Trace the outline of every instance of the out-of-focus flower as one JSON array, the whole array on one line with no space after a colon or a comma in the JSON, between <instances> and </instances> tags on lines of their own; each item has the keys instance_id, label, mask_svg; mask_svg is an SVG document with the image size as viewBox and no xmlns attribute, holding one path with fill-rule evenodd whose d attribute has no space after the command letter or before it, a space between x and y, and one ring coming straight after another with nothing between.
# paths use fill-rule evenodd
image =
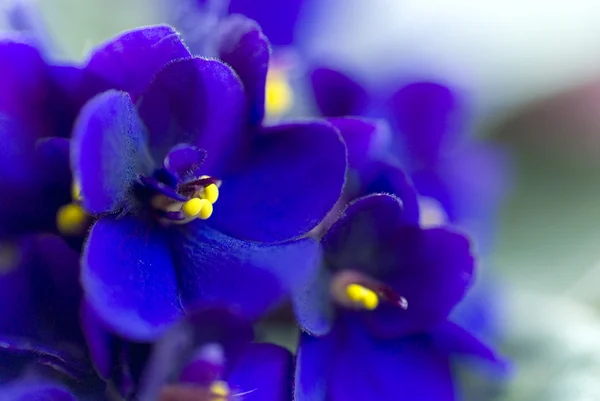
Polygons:
<instances>
[{"instance_id":1,"label":"out-of-focus flower","mask_svg":"<svg viewBox=\"0 0 600 401\"><path fill-rule=\"evenodd\" d=\"M371 195L353 202L322 239L323 255L321 274L297 301L303 308L297 308L300 325L306 332L301 337L296 374L296 400L356 400L370 398L392 399L400 395L412 400L454 400L455 394L448 358L452 354L469 354L499 363L494 353L465 330L447 320L450 311L464 296L472 281L474 263L466 237L443 228L421 229L412 215L406 214L399 199L388 195Z\"/></svg>"},{"instance_id":2,"label":"out-of-focus flower","mask_svg":"<svg viewBox=\"0 0 600 401\"><path fill-rule=\"evenodd\" d=\"M326 122L310 121L263 128L261 124L264 113L264 90L270 45L255 23L238 16L225 25L218 47L221 61L190 56L176 35L163 27L144 28L118 36L94 52L96 72L112 77L120 76L129 93L109 89L84 105L75 127L71 152L74 175L81 188L82 204L87 211L100 217L91 230L84 250L82 280L89 303L109 330L127 338L144 341L154 339L189 306L207 302L219 302L239 308L248 318L257 318L281 300L290 289L307 281L319 249L312 239L302 238L325 217L340 196L346 168L346 150L337 130ZM160 63L165 66L152 78L151 71ZM164 46L157 56L157 44Z\"/></svg>"},{"instance_id":3,"label":"out-of-focus flower","mask_svg":"<svg viewBox=\"0 0 600 401\"><path fill-rule=\"evenodd\" d=\"M222 310L201 310L190 314L181 322L173 327L153 348L153 352L144 371L138 396L140 401L166 401L234 399L269 401L288 401L292 399L293 358L288 350L272 344L252 342L253 336L251 325L230 312Z\"/></svg>"}]
</instances>

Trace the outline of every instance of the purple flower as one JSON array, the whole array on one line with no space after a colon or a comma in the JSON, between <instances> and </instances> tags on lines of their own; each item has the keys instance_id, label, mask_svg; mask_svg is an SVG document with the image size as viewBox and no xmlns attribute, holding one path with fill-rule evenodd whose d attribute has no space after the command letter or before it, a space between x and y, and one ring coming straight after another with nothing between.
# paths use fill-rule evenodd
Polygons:
<instances>
[{"instance_id":1,"label":"purple flower","mask_svg":"<svg viewBox=\"0 0 600 401\"><path fill-rule=\"evenodd\" d=\"M78 398L67 388L61 384L46 380L24 380L0 386L0 401L21 401L40 400L63 401L77 401Z\"/></svg>"},{"instance_id":2,"label":"purple flower","mask_svg":"<svg viewBox=\"0 0 600 401\"><path fill-rule=\"evenodd\" d=\"M135 340L151 340L182 315L189 306L211 301L237 307L247 318L258 318L309 276L319 249L314 241L303 237L322 220L338 199L343 185L346 165L346 150L337 130L327 122L309 121L262 128L261 123L264 107L264 86L270 45L256 24L238 17L229 24L220 46L221 61L181 55L184 48L177 36L161 27L142 28L119 36L95 52L95 71L114 78L120 75L127 92L111 90L99 94L83 107L74 129L71 157L75 178L80 183L84 209L100 217L91 230L84 250L82 281L88 301L103 323L114 333ZM153 78L150 71L159 70ZM156 55L158 44L163 49Z\"/></svg>"},{"instance_id":3,"label":"purple flower","mask_svg":"<svg viewBox=\"0 0 600 401\"><path fill-rule=\"evenodd\" d=\"M240 398L246 400L275 401L290 401L292 390L293 358L288 350L272 344L252 342L253 336L251 325L234 314L221 310L203 310L194 312L172 328L164 337L155 344L152 354L144 370L138 395L140 401L152 400L169 401L194 399L201 400Z\"/></svg>"},{"instance_id":4,"label":"purple flower","mask_svg":"<svg viewBox=\"0 0 600 401\"><path fill-rule=\"evenodd\" d=\"M327 232L321 241L323 249L321 273L295 302L305 308L297 308L299 322L306 333L302 334L297 363L295 392L297 400L341 400L350 401L368 398L394 399L401 395L411 400L453 400L455 394L448 358L450 354L469 354L497 362L494 353L463 329L447 320L449 313L464 296L473 279L474 263L467 237L443 228L422 229L412 214L406 213L399 198L387 195L371 195L352 202L342 216Z\"/></svg>"}]
</instances>

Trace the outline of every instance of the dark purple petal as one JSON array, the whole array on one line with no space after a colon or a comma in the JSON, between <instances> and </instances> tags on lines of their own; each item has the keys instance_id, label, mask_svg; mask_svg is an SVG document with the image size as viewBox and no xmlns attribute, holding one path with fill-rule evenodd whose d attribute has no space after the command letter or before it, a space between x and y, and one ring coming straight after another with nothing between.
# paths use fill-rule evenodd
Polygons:
<instances>
[{"instance_id":1,"label":"dark purple petal","mask_svg":"<svg viewBox=\"0 0 600 401\"><path fill-rule=\"evenodd\" d=\"M424 339L419 337L389 340L382 340L371 337L364 329L359 319L343 324L337 323L335 331L325 338L302 338L300 345L297 369L296 400L301 401L307 400L322 401L362 401L368 399L393 400L399 397L413 401L455 401L455 390L452 380L448 357L434 348ZM321 372L323 376L315 376L316 372ZM309 379L316 379L316 383L310 383Z\"/></svg>"},{"instance_id":2,"label":"dark purple petal","mask_svg":"<svg viewBox=\"0 0 600 401\"><path fill-rule=\"evenodd\" d=\"M330 293L331 273L326 269L318 267L318 271L307 283L305 286L297 286L291 296L291 300L295 314L298 326L304 331L310 334L319 336L327 334L331 328L334 315L334 306L332 302Z\"/></svg>"},{"instance_id":3,"label":"dark purple petal","mask_svg":"<svg viewBox=\"0 0 600 401\"><path fill-rule=\"evenodd\" d=\"M237 362L227 377L227 381L233 392L233 397L238 396L242 399L249 401L288 401L292 399L293 358L291 353L285 348L271 344L251 344Z\"/></svg>"},{"instance_id":4,"label":"dark purple petal","mask_svg":"<svg viewBox=\"0 0 600 401\"><path fill-rule=\"evenodd\" d=\"M352 169L360 169L372 159L380 154L384 151L389 130L384 121L366 119L354 117L347 117L343 118L332 118L327 120L339 130L346 145L348 153L348 167Z\"/></svg>"},{"instance_id":5,"label":"dark purple petal","mask_svg":"<svg viewBox=\"0 0 600 401\"><path fill-rule=\"evenodd\" d=\"M175 262L179 270L182 296L185 306L214 305L232 308L243 316L253 320L259 318L281 301L286 294L304 286L315 271L319 258L318 244L311 239L304 239L273 245L254 243L235 239L210 228L203 221L195 221L173 231L171 240Z\"/></svg>"},{"instance_id":6,"label":"dark purple petal","mask_svg":"<svg viewBox=\"0 0 600 401\"><path fill-rule=\"evenodd\" d=\"M152 163L148 154L146 133L128 94L112 90L103 93L90 100L82 110L75 125L71 150L71 163L75 178L80 185L85 209L92 213L97 214L134 208L134 201L132 195L133 186L140 175L149 175Z\"/></svg>"},{"instance_id":7,"label":"dark purple petal","mask_svg":"<svg viewBox=\"0 0 600 401\"><path fill-rule=\"evenodd\" d=\"M77 401L77 398L69 391L60 384L49 383L40 382L23 381L15 383L11 383L0 387L0 401Z\"/></svg>"},{"instance_id":8,"label":"dark purple petal","mask_svg":"<svg viewBox=\"0 0 600 401\"><path fill-rule=\"evenodd\" d=\"M322 122L307 122L265 128L261 136L256 137L249 156L240 169L229 176L223 177L219 200L215 205L215 211L209 222L214 227L227 234L237 238L263 242L279 242L304 235L320 223L338 200L345 180L346 164L346 149L337 131L329 124Z\"/></svg>"},{"instance_id":9,"label":"dark purple petal","mask_svg":"<svg viewBox=\"0 0 600 401\"><path fill-rule=\"evenodd\" d=\"M233 69L219 61L200 58L191 58L171 63L159 73L140 99L137 105L141 117L148 129L151 152L156 161L162 160L173 146L184 142L204 150L208 156L204 165L207 176L222 174L220 169L233 157L242 146L245 103L245 97L242 84Z\"/></svg>"},{"instance_id":10,"label":"dark purple petal","mask_svg":"<svg viewBox=\"0 0 600 401\"><path fill-rule=\"evenodd\" d=\"M430 82L417 82L402 87L390 97L387 105L390 116L395 123L404 146L407 156L421 167L432 165L438 160L444 147L452 140L450 136L456 133L457 129L458 117L463 117L457 115L459 105L455 93L449 88L438 83Z\"/></svg>"},{"instance_id":11,"label":"dark purple petal","mask_svg":"<svg viewBox=\"0 0 600 401\"><path fill-rule=\"evenodd\" d=\"M249 0L231 0L228 12L233 13L242 14L258 22L266 35L275 46L287 46L293 44L295 35L296 27L303 5L307 3L307 0L288 0L284 1L272 0L261 0L257 1Z\"/></svg>"},{"instance_id":12,"label":"dark purple petal","mask_svg":"<svg viewBox=\"0 0 600 401\"><path fill-rule=\"evenodd\" d=\"M171 149L171 150L164 159L164 166L167 171L181 182L201 176L199 171L206 157L206 152L203 150L191 145L184 144L180 144Z\"/></svg>"},{"instance_id":13,"label":"dark purple petal","mask_svg":"<svg viewBox=\"0 0 600 401\"><path fill-rule=\"evenodd\" d=\"M104 217L97 221L90 233L84 251L82 262L82 282L86 296L91 306L103 323L114 332L126 338L141 341L152 340L162 333L169 325L182 315L176 277L167 235L164 230L133 217L116 218L112 217Z\"/></svg>"},{"instance_id":14,"label":"dark purple petal","mask_svg":"<svg viewBox=\"0 0 600 401\"><path fill-rule=\"evenodd\" d=\"M191 56L189 52L176 31L172 27L165 25L157 25L148 27L138 28L122 33L99 46L92 53L85 69L89 74L97 76L105 80L109 88L117 89L129 92L134 101L141 94L158 72L171 61Z\"/></svg>"},{"instance_id":15,"label":"dark purple petal","mask_svg":"<svg viewBox=\"0 0 600 401\"><path fill-rule=\"evenodd\" d=\"M247 346L253 338L253 331L250 323L236 314L227 309L219 309L210 308L191 311L188 315L170 329L165 334L155 345L140 382L140 400L155 400L160 389L165 383L178 381L189 382L206 385L206 381L216 373L213 369L206 364L197 363L200 358L209 363L210 359L217 365L237 360ZM219 360L224 357L224 361Z\"/></svg>"},{"instance_id":16,"label":"dark purple petal","mask_svg":"<svg viewBox=\"0 0 600 401\"><path fill-rule=\"evenodd\" d=\"M81 308L81 323L92 362L99 376L107 381L111 373L112 363L112 339L108 332L103 328L99 318L87 301L83 301Z\"/></svg>"},{"instance_id":17,"label":"dark purple petal","mask_svg":"<svg viewBox=\"0 0 600 401\"><path fill-rule=\"evenodd\" d=\"M268 40L262 32L260 27L256 22L241 15L232 15L221 23L218 46L219 58L232 67L239 76L243 84L248 100L250 124L258 124L263 120L265 109L265 91L266 79L270 56L270 45ZM279 21L281 16L277 13Z\"/></svg>"},{"instance_id":18,"label":"dark purple petal","mask_svg":"<svg viewBox=\"0 0 600 401\"><path fill-rule=\"evenodd\" d=\"M311 76L311 82L316 104L322 116L331 117L340 117L354 115L363 115L370 103L369 95L363 86L348 76L338 71L329 68L321 67L312 71Z\"/></svg>"}]
</instances>

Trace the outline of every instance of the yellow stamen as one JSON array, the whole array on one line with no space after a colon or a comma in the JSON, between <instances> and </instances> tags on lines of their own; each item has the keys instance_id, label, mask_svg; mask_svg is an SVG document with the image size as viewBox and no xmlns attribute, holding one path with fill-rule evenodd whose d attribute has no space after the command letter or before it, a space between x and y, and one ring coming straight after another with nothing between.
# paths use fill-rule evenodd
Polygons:
<instances>
[{"instance_id":1,"label":"yellow stamen","mask_svg":"<svg viewBox=\"0 0 600 401\"><path fill-rule=\"evenodd\" d=\"M209 218L212 215L213 211L213 206L211 202L206 199L202 199L202 201L204 201L202 208L199 213L198 216L200 219L205 220Z\"/></svg>"},{"instance_id":2,"label":"yellow stamen","mask_svg":"<svg viewBox=\"0 0 600 401\"><path fill-rule=\"evenodd\" d=\"M349 299L354 302L362 305L365 309L369 310L373 310L377 308L379 301L377 294L373 291L361 285L357 284L349 284L346 289L346 294Z\"/></svg>"},{"instance_id":3,"label":"yellow stamen","mask_svg":"<svg viewBox=\"0 0 600 401\"><path fill-rule=\"evenodd\" d=\"M181 209L185 216L189 218L189 217L193 217L199 214L201 211L203 207L206 202L205 200L197 198L194 198L184 203Z\"/></svg>"},{"instance_id":4,"label":"yellow stamen","mask_svg":"<svg viewBox=\"0 0 600 401\"><path fill-rule=\"evenodd\" d=\"M59 231L60 232L65 235L74 235L81 234L86 229L87 215L80 205L76 203L71 203L61 207L57 213L56 220L56 224Z\"/></svg>"},{"instance_id":5,"label":"yellow stamen","mask_svg":"<svg viewBox=\"0 0 600 401\"><path fill-rule=\"evenodd\" d=\"M210 202L212 204L213 204L218 200L219 194L219 190L216 184L210 184L204 188L204 198Z\"/></svg>"},{"instance_id":6,"label":"yellow stamen","mask_svg":"<svg viewBox=\"0 0 600 401\"><path fill-rule=\"evenodd\" d=\"M265 99L265 106L266 112L269 117L278 117L287 112L293 106L293 91L289 83L285 72L280 69L270 69L267 76Z\"/></svg>"},{"instance_id":7,"label":"yellow stamen","mask_svg":"<svg viewBox=\"0 0 600 401\"><path fill-rule=\"evenodd\" d=\"M226 382L222 381L216 381L211 384L211 385L209 389L211 395L220 398L225 398L230 394L230 390L228 385Z\"/></svg>"}]
</instances>

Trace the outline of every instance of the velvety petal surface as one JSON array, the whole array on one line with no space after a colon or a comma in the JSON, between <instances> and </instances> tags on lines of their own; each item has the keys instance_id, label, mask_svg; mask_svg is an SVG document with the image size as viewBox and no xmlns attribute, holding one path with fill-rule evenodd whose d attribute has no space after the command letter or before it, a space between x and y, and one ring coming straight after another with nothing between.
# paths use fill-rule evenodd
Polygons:
<instances>
[{"instance_id":1,"label":"velvety petal surface","mask_svg":"<svg viewBox=\"0 0 600 401\"><path fill-rule=\"evenodd\" d=\"M230 159L236 157L239 150L243 145L244 132L243 131L246 102L242 83L231 68L220 61L200 58L190 58L171 63L159 73L140 99L137 105L141 117L148 129L151 153L157 161L163 159L173 146L184 142L204 150L207 156L204 166L208 175L222 175L222 169Z\"/></svg>"},{"instance_id":2,"label":"velvety petal surface","mask_svg":"<svg viewBox=\"0 0 600 401\"><path fill-rule=\"evenodd\" d=\"M133 217L116 218L112 217L105 217L98 220L91 230L83 254L81 279L85 293L90 305L104 324L112 331L126 338L141 341L154 340L171 324L182 315L176 277L167 235L165 230Z\"/></svg>"},{"instance_id":3,"label":"velvety petal surface","mask_svg":"<svg viewBox=\"0 0 600 401\"><path fill-rule=\"evenodd\" d=\"M30 382L26 381L8 384L0 387L0 401L77 401L77 398L73 394L60 384Z\"/></svg>"},{"instance_id":4,"label":"velvety petal surface","mask_svg":"<svg viewBox=\"0 0 600 401\"><path fill-rule=\"evenodd\" d=\"M460 116L456 114L460 111L457 97L453 90L446 86L435 82L417 82L402 87L391 96L388 102L389 115L395 123L400 135L400 140L404 145L407 156L420 166L432 165L440 158L443 148L453 139L451 135L456 134Z\"/></svg>"},{"instance_id":5,"label":"velvety petal surface","mask_svg":"<svg viewBox=\"0 0 600 401\"><path fill-rule=\"evenodd\" d=\"M141 174L148 175L152 170L152 162L148 153L146 132L127 93L112 90L103 93L88 102L81 112L74 128L71 150L71 163L76 181L80 184L83 197L83 204L86 210L94 214L113 212L123 209L128 210L136 206L132 195L133 185Z\"/></svg>"},{"instance_id":6,"label":"velvety petal surface","mask_svg":"<svg viewBox=\"0 0 600 401\"><path fill-rule=\"evenodd\" d=\"M360 319L342 323L337 322L334 331L326 337L312 337L302 333L296 370L296 400L325 401L356 401L368 399L396 399L400 396L408 400L423 401L435 400L446 401L455 400L455 391L453 386L448 358L430 345L425 338L415 337L392 340L379 340L372 337L361 326Z\"/></svg>"},{"instance_id":7,"label":"velvety petal surface","mask_svg":"<svg viewBox=\"0 0 600 401\"><path fill-rule=\"evenodd\" d=\"M175 30L171 27L166 25L157 25L146 27L138 28L122 33L102 44L93 51L85 69L87 73L100 77L107 83L106 89L110 88L122 90L129 92L132 98L136 99L147 86L153 78L164 66L173 61L181 58L190 57L190 53Z\"/></svg>"},{"instance_id":8,"label":"velvety petal surface","mask_svg":"<svg viewBox=\"0 0 600 401\"><path fill-rule=\"evenodd\" d=\"M278 242L305 235L319 223L333 207L339 198L345 181L346 163L346 148L336 129L329 124L322 122L306 122L265 128L252 144L247 158L238 170L223 178L219 199L209 223L213 227L236 238L264 242Z\"/></svg>"},{"instance_id":9,"label":"velvety petal surface","mask_svg":"<svg viewBox=\"0 0 600 401\"><path fill-rule=\"evenodd\" d=\"M237 393L245 400L254 401L291 401L292 395L293 357L287 349L276 345L263 343L265 344L251 344L237 361L227 378L228 384L233 390L234 398Z\"/></svg>"},{"instance_id":10,"label":"velvety petal surface","mask_svg":"<svg viewBox=\"0 0 600 401\"><path fill-rule=\"evenodd\" d=\"M196 221L173 230L170 237L176 265L178 269L183 301L186 306L207 305L214 305L232 308L246 318L253 320L259 318L281 301L285 295L297 288L303 287L314 273L320 256L317 243L311 239L304 239L273 245L248 242L233 238L211 228L202 221Z\"/></svg>"},{"instance_id":11,"label":"velvety petal surface","mask_svg":"<svg viewBox=\"0 0 600 401\"><path fill-rule=\"evenodd\" d=\"M313 91L317 108L323 116L330 117L339 117L355 115L363 115L370 103L369 95L364 87L353 79L341 72L336 70L324 67L320 67L313 70L310 77Z\"/></svg>"},{"instance_id":12,"label":"velvety petal surface","mask_svg":"<svg viewBox=\"0 0 600 401\"><path fill-rule=\"evenodd\" d=\"M218 46L219 58L232 67L239 76L244 86L248 102L250 123L255 124L262 122L265 111L265 91L266 79L270 56L270 45L266 36L262 33L261 28L256 22L241 15L232 15L221 23ZM280 20L280 14L276 20Z\"/></svg>"}]
</instances>

